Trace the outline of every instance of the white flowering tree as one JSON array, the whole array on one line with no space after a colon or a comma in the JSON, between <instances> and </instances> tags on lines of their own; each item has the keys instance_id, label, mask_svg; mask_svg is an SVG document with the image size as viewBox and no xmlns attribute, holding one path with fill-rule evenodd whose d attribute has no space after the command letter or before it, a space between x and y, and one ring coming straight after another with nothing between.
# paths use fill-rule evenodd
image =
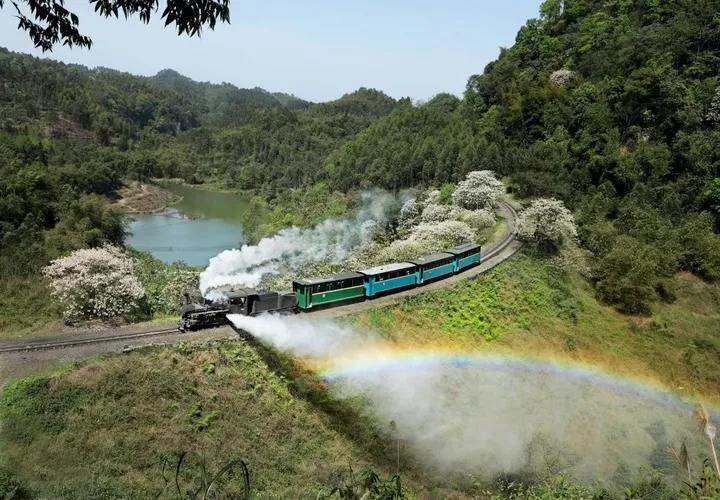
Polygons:
<instances>
[{"instance_id":1,"label":"white flowering tree","mask_svg":"<svg viewBox=\"0 0 720 500\"><path fill-rule=\"evenodd\" d=\"M423 209L423 205L413 198L406 201L401 208L398 218L398 232L402 234L407 234L413 226L417 225Z\"/></svg>"},{"instance_id":2,"label":"white flowering tree","mask_svg":"<svg viewBox=\"0 0 720 500\"><path fill-rule=\"evenodd\" d=\"M458 207L453 207L450 213L450 219L457 220L466 223L476 231L480 231L494 226L496 222L495 215L493 211L487 209L469 210Z\"/></svg>"},{"instance_id":3,"label":"white flowering tree","mask_svg":"<svg viewBox=\"0 0 720 500\"><path fill-rule=\"evenodd\" d=\"M714 96L708 109L706 118L715 124L720 124L720 87L717 87L715 90Z\"/></svg>"},{"instance_id":4,"label":"white flowering tree","mask_svg":"<svg viewBox=\"0 0 720 500\"><path fill-rule=\"evenodd\" d=\"M565 206L562 201L552 198L534 200L528 207L519 214L518 227L518 236L525 241L533 243L544 250L555 251L565 246L575 243L577 236L577 230L573 214Z\"/></svg>"},{"instance_id":5,"label":"white flowering tree","mask_svg":"<svg viewBox=\"0 0 720 500\"><path fill-rule=\"evenodd\" d=\"M575 73L573 71L565 69L559 69L550 74L550 79L551 83L558 87L566 87L572 80L575 76Z\"/></svg>"},{"instance_id":6,"label":"white flowering tree","mask_svg":"<svg viewBox=\"0 0 720 500\"><path fill-rule=\"evenodd\" d=\"M475 171L467 173L466 179L460 182L457 187L452 196L453 204L462 208L470 210L485 209L491 209L496 204L497 200L502 193L503 184L495 176L494 172L487 170Z\"/></svg>"},{"instance_id":7,"label":"white flowering tree","mask_svg":"<svg viewBox=\"0 0 720 500\"><path fill-rule=\"evenodd\" d=\"M439 222L451 219L452 206L446 205L441 205L432 203L434 204L427 204L423 210L420 218L420 222L424 223Z\"/></svg>"},{"instance_id":8,"label":"white flowering tree","mask_svg":"<svg viewBox=\"0 0 720 500\"><path fill-rule=\"evenodd\" d=\"M49 279L51 296L64 305L66 318L74 319L91 319L95 318L106 319L121 317L133 311L139 304L145 293L142 286L133 274L133 261L117 247L107 245L100 248L83 249L75 251L67 257L54 260L43 270L43 274Z\"/></svg>"},{"instance_id":9,"label":"white flowering tree","mask_svg":"<svg viewBox=\"0 0 720 500\"><path fill-rule=\"evenodd\" d=\"M434 223L422 223L415 227L410 235L406 240L410 243L415 243L421 245L436 244L440 248L445 248L472 241L474 241L475 233L469 225L463 222L450 220Z\"/></svg>"}]
</instances>

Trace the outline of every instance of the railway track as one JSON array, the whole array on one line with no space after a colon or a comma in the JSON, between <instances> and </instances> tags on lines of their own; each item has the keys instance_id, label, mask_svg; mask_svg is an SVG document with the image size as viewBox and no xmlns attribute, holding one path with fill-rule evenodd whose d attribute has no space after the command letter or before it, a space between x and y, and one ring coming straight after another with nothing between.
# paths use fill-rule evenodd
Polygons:
<instances>
[{"instance_id":1,"label":"railway track","mask_svg":"<svg viewBox=\"0 0 720 500\"><path fill-rule=\"evenodd\" d=\"M502 204L512 217L513 224L507 228L503 238L498 242L490 246L489 248L481 258L481 262L485 262L493 258L500 253L506 248L515 240L517 232L517 212L512 206L506 203Z\"/></svg>"},{"instance_id":2,"label":"railway track","mask_svg":"<svg viewBox=\"0 0 720 500\"><path fill-rule=\"evenodd\" d=\"M163 329L106 336L91 337L83 339L78 339L63 341L40 341L30 342L24 345L4 347L0 347L0 354L23 352L28 352L42 350L52 350L93 344L117 342L170 334L183 335L177 328L165 328Z\"/></svg>"},{"instance_id":3,"label":"railway track","mask_svg":"<svg viewBox=\"0 0 720 500\"><path fill-rule=\"evenodd\" d=\"M192 332L181 332L174 326L160 329L138 332L65 340L41 340L19 345L0 346L0 355L7 354L62 349L95 344L119 342L156 337L172 334L182 336ZM514 208L506 203L502 204L509 214L512 221L508 226L501 240L491 245L481 259L481 263L486 262L500 254L511 244L515 241L517 214ZM473 279L481 276L482 270L473 274L473 268L458 275ZM513 255L509 254L503 259L494 264L493 267ZM343 306L334 309L342 315ZM346 314L353 312L352 308L348 308Z\"/></svg>"}]
</instances>

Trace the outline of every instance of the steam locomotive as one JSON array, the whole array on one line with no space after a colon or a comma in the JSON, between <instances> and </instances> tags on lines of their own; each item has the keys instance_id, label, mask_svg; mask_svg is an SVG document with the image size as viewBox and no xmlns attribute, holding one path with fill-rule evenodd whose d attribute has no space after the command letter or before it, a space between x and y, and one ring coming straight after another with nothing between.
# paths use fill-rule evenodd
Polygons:
<instances>
[{"instance_id":1,"label":"steam locomotive","mask_svg":"<svg viewBox=\"0 0 720 500\"><path fill-rule=\"evenodd\" d=\"M228 324L227 314L237 314L253 316L268 312L283 313L295 313L319 307L329 307L351 301L356 301L396 292L402 289L423 285L431 281L443 279L480 263L481 259L481 247L473 243L466 243L444 252L425 256L402 263L394 263L354 272L348 272L326 277L293 281L293 292L281 293L255 290L250 288L228 287L213 290L217 299L206 299L193 303L187 301L181 308L181 317L178 327L180 331L196 330Z\"/></svg>"},{"instance_id":2,"label":"steam locomotive","mask_svg":"<svg viewBox=\"0 0 720 500\"><path fill-rule=\"evenodd\" d=\"M255 316L266 312L293 313L297 310L297 301L294 294L260 291L248 288L224 287L214 290L216 299L204 299L200 302L191 303L187 302L181 306L181 317L178 327L181 332L221 326L228 324L227 314L239 314L247 316Z\"/></svg>"}]
</instances>

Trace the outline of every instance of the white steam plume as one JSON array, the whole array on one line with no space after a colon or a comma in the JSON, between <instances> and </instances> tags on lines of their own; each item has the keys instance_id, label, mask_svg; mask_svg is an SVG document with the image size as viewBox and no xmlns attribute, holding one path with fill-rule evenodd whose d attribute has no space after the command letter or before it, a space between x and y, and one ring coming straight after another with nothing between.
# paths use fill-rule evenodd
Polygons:
<instances>
[{"instance_id":1,"label":"white steam plume","mask_svg":"<svg viewBox=\"0 0 720 500\"><path fill-rule=\"evenodd\" d=\"M671 463L667 449L684 441L698 453L703 444L691 445L698 441L690 407L664 405L651 398L618 389L610 379L599 376L574 378L550 369L532 369L522 364L486 364L475 366L458 363L431 364L400 362L389 345L374 335L363 335L346 326L303 318L271 316L251 317L232 315L228 318L239 328L276 347L322 363L335 375L331 388L341 397L364 396L370 404L371 415L381 427L394 420L402 442L403 456L423 464L427 472L446 478L467 474L490 478L503 473L543 473L551 463L587 482L599 481L609 488L620 487L643 465L663 469L672 475L679 468ZM384 369L377 368L387 361Z\"/></svg>"},{"instance_id":2,"label":"white steam plume","mask_svg":"<svg viewBox=\"0 0 720 500\"><path fill-rule=\"evenodd\" d=\"M293 227L284 229L274 236L261 239L256 245L244 245L239 249L227 250L210 259L209 266L200 274L200 291L204 296L212 289L228 285L253 287L258 285L265 274L277 274L284 266L295 270L313 262L340 262L352 251L371 237L375 225L383 223L399 211L403 194L400 199L387 192L379 190L361 192L361 204L354 218L328 219L312 228L304 229Z\"/></svg>"}]
</instances>

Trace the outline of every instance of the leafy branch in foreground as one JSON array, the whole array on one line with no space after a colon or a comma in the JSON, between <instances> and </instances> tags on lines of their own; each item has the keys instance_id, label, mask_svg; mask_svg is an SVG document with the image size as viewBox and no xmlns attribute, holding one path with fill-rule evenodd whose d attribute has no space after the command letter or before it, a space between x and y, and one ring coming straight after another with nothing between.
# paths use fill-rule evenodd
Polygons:
<instances>
[{"instance_id":1,"label":"leafy branch in foreground","mask_svg":"<svg viewBox=\"0 0 720 500\"><path fill-rule=\"evenodd\" d=\"M49 52L58 43L70 47L74 45L87 48L92 47L92 40L79 31L79 17L64 7L64 0L10 0L17 14L19 29L27 32L36 47ZM161 16L167 26L172 24L176 27L178 35L186 34L190 36L199 35L204 27L214 29L218 20L229 23L230 19L229 0L168 0ZM147 25L159 6L158 0L89 0L96 12L105 17L119 18L121 13L126 19L137 14L140 20ZM24 4L30 11L29 16L19 4ZM4 8L5 0L0 0L0 8Z\"/></svg>"},{"instance_id":2,"label":"leafy branch in foreground","mask_svg":"<svg viewBox=\"0 0 720 500\"><path fill-rule=\"evenodd\" d=\"M165 484L164 488L154 497L159 499L170 487L171 480L166 475L167 469L174 469L174 475L172 483L174 484L178 499L185 498L192 500L204 500L223 497L223 493L227 493L233 498L250 499L250 473L247 464L241 459L232 459L221 467L215 474L211 475L207 469L205 458L200 456L194 455L199 461L199 478L198 483L184 491L180 483L181 471L186 462L187 452L183 452L178 455L173 455L172 458L166 456L162 458L163 469L162 474ZM241 492L223 491L237 477L238 473L243 485Z\"/></svg>"},{"instance_id":3,"label":"leafy branch in foreground","mask_svg":"<svg viewBox=\"0 0 720 500\"><path fill-rule=\"evenodd\" d=\"M387 479L383 479L370 468L366 467L357 474L351 467L348 473L338 473L331 477L331 490L318 492L317 499L325 500L335 498L346 500L397 500L405 498L400 477L398 473Z\"/></svg>"}]
</instances>

